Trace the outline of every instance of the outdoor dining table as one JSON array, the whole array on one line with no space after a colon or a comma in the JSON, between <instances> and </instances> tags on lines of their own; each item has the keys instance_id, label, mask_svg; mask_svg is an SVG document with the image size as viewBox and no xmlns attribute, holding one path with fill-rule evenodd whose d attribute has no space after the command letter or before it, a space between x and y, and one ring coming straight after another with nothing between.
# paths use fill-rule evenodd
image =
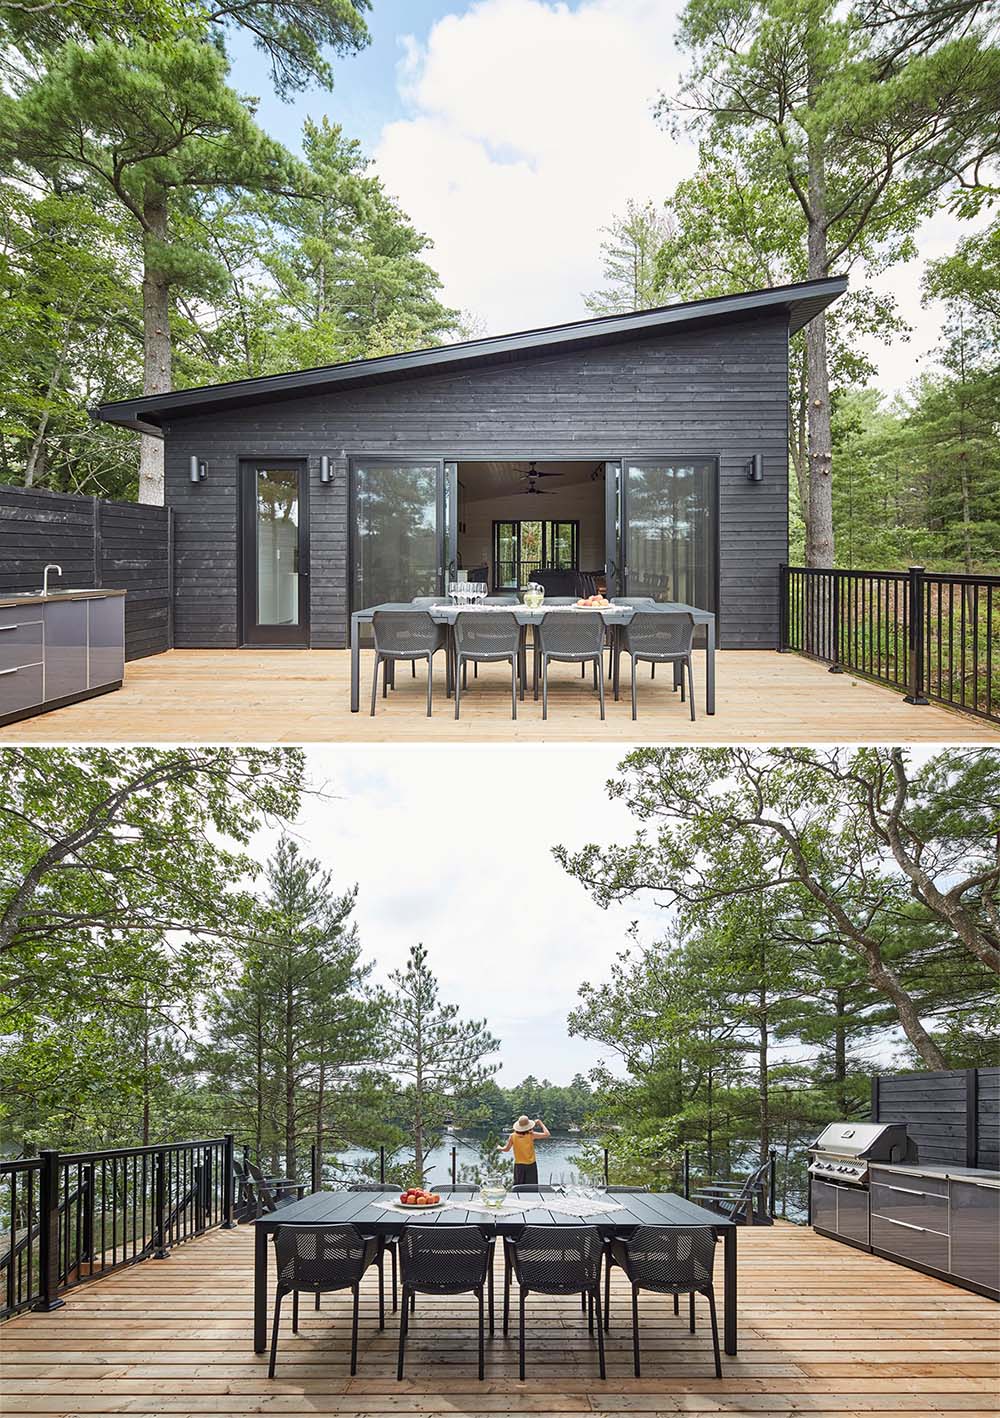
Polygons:
<instances>
[{"instance_id":1,"label":"outdoor dining table","mask_svg":"<svg viewBox=\"0 0 1000 1418\"><path fill-rule=\"evenodd\" d=\"M573 1215L572 1198L546 1194L546 1206L533 1205L528 1211L505 1210L495 1214L479 1209L452 1206L411 1216L399 1209L386 1209L400 1194L388 1188L385 1193L352 1191L318 1192L259 1217L255 1223L254 1310L254 1352L263 1353L267 1346L269 1237L281 1225L355 1225L363 1234L386 1237L398 1235L407 1224L444 1226L474 1224L497 1236L516 1235L525 1224L561 1226L595 1225L605 1239L628 1236L636 1226L710 1226L723 1242L723 1324L725 1353L737 1354L737 1225L731 1220L677 1195L665 1193L615 1193L607 1199L615 1208L600 1214Z\"/></svg>"},{"instance_id":2,"label":"outdoor dining table","mask_svg":"<svg viewBox=\"0 0 1000 1418\"><path fill-rule=\"evenodd\" d=\"M417 607L409 602L390 602L353 612L351 620L351 713L360 712L360 657L362 625L371 624L377 611L428 613L436 623L452 626L464 608L442 602L441 606ZM669 602L655 602L655 610L662 612L686 612L692 616L696 626L704 626L706 631L706 713L715 714L715 671L716 621L714 613L685 603ZM522 627L540 624L547 614L600 614L606 626L626 626L636 613L636 607L613 604L606 608L586 610L569 607L543 607L533 611L519 604L494 608L512 612ZM613 654L614 694L618 699L619 656L616 649ZM451 693L451 655L448 659L448 689Z\"/></svg>"}]
</instances>

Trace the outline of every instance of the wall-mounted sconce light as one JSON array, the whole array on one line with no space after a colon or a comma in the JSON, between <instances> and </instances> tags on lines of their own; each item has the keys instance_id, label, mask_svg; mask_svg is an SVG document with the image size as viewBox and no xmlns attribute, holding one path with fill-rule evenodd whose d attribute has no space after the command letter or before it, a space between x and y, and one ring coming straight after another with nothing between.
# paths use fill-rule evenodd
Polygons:
<instances>
[{"instance_id":1,"label":"wall-mounted sconce light","mask_svg":"<svg viewBox=\"0 0 1000 1418\"><path fill-rule=\"evenodd\" d=\"M191 455L189 463L189 473L190 481L196 484L205 479L207 471L207 465L205 461L200 459L195 455Z\"/></svg>"},{"instance_id":2,"label":"wall-mounted sconce light","mask_svg":"<svg viewBox=\"0 0 1000 1418\"><path fill-rule=\"evenodd\" d=\"M745 471L748 480L752 482L761 482L763 479L763 462L761 453L755 453L745 465Z\"/></svg>"},{"instance_id":3,"label":"wall-mounted sconce light","mask_svg":"<svg viewBox=\"0 0 1000 1418\"><path fill-rule=\"evenodd\" d=\"M328 455L322 455L320 459L320 483L327 484L331 482L331 461Z\"/></svg>"}]
</instances>

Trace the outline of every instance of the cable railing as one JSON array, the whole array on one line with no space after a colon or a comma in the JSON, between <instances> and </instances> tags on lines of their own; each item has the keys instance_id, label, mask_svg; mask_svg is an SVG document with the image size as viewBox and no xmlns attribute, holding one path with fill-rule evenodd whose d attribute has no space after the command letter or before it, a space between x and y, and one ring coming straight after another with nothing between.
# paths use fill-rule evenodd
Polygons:
<instances>
[{"instance_id":1,"label":"cable railing","mask_svg":"<svg viewBox=\"0 0 1000 1418\"><path fill-rule=\"evenodd\" d=\"M1000 724L1000 576L930 573L917 566L904 571L867 571L782 566L780 570L779 649L796 651L828 664L832 673L850 672L898 690L911 705L939 702L964 713Z\"/></svg>"},{"instance_id":2,"label":"cable railing","mask_svg":"<svg viewBox=\"0 0 1000 1418\"><path fill-rule=\"evenodd\" d=\"M233 1137L66 1154L48 1149L37 1158L0 1161L0 1319L27 1309L53 1310L62 1304L61 1294L79 1284L151 1258L166 1259L172 1249L216 1227L232 1227L234 1199Z\"/></svg>"}]
</instances>

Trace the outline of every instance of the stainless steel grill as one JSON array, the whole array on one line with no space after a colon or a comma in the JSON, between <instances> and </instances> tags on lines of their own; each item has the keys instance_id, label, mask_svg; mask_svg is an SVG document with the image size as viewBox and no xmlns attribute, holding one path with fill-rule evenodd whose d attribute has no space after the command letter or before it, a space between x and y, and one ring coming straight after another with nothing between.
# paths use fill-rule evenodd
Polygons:
<instances>
[{"instance_id":1,"label":"stainless steel grill","mask_svg":"<svg viewBox=\"0 0 1000 1418\"><path fill-rule=\"evenodd\" d=\"M868 1185L869 1163L908 1163L916 1160L916 1148L908 1136L905 1123L867 1123L837 1122L829 1125L809 1149L811 1156L809 1171L812 1176L826 1181L863 1187Z\"/></svg>"}]
</instances>

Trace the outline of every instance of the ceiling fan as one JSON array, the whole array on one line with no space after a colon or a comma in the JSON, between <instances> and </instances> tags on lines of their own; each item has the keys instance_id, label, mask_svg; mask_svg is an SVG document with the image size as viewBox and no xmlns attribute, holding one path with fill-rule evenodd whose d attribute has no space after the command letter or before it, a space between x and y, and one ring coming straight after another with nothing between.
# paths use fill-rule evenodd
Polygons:
<instances>
[{"instance_id":1,"label":"ceiling fan","mask_svg":"<svg viewBox=\"0 0 1000 1418\"><path fill-rule=\"evenodd\" d=\"M525 495L551 495L551 494L538 488L534 480L528 474L528 485L525 491Z\"/></svg>"},{"instance_id":2,"label":"ceiling fan","mask_svg":"<svg viewBox=\"0 0 1000 1418\"><path fill-rule=\"evenodd\" d=\"M532 460L528 471L521 475L522 479L526 481L539 478L556 477L560 477L564 475L562 472L555 472L543 470L539 471L536 467L536 460Z\"/></svg>"}]
</instances>

